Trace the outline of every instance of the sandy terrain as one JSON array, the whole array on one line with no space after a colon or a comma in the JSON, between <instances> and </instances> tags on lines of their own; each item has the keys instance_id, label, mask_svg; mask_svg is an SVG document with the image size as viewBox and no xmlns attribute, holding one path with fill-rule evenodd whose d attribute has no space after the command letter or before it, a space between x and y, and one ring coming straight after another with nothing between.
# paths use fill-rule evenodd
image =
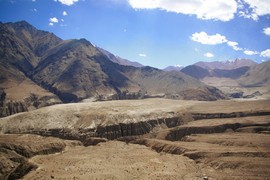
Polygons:
<instances>
[{"instance_id":1,"label":"sandy terrain","mask_svg":"<svg viewBox=\"0 0 270 180\"><path fill-rule=\"evenodd\" d=\"M38 166L38 169L27 174L23 179L90 179L186 179L202 179L207 176L210 179L267 179L270 174L270 135L264 134L236 133L222 133L220 134L201 134L188 136L185 141L172 142L163 140L149 139L146 144L140 145L115 141L111 141L88 147L80 146L67 147L62 153L47 155L41 155L31 158L30 161ZM167 145L160 153L156 152L157 148L164 147L162 146ZM175 153L177 149L181 149L180 153Z\"/></svg>"},{"instance_id":2,"label":"sandy terrain","mask_svg":"<svg viewBox=\"0 0 270 180\"><path fill-rule=\"evenodd\" d=\"M62 153L44 156L37 156L29 160L40 167L35 171L33 171L24 177L24 179L49 179L53 177L56 179L181 179L185 178L190 179L201 179L203 175L197 167L196 163L187 157L162 153L161 154L154 151L147 147L139 145L131 144L115 141L111 141L106 143L102 143L96 146L82 147L83 146L68 148Z\"/></svg>"}]
</instances>

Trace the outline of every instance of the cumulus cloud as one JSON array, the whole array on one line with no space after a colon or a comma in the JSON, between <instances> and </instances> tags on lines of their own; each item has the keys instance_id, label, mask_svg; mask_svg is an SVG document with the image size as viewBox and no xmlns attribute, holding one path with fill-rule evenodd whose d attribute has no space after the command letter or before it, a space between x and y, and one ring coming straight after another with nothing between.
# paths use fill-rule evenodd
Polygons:
<instances>
[{"instance_id":1,"label":"cumulus cloud","mask_svg":"<svg viewBox=\"0 0 270 180\"><path fill-rule=\"evenodd\" d=\"M238 43L233 41L229 41L228 40L227 45L231 47L235 50L238 51L242 50L242 48L238 47Z\"/></svg>"},{"instance_id":2,"label":"cumulus cloud","mask_svg":"<svg viewBox=\"0 0 270 180\"><path fill-rule=\"evenodd\" d=\"M199 32L201 33L196 33L192 34L191 38L192 40L200 43L203 44L213 45L220 44L224 43L228 41L225 36L223 36L217 33L218 34L213 35L209 35L205 32Z\"/></svg>"},{"instance_id":3,"label":"cumulus cloud","mask_svg":"<svg viewBox=\"0 0 270 180\"><path fill-rule=\"evenodd\" d=\"M270 1L268 0L238 0L241 5L237 7L242 10L239 11L239 15L244 17L246 18L250 18L256 21L259 19L259 16L269 15L270 13ZM244 6L244 4L248 6L248 8Z\"/></svg>"},{"instance_id":4,"label":"cumulus cloud","mask_svg":"<svg viewBox=\"0 0 270 180\"><path fill-rule=\"evenodd\" d=\"M234 0L225 0L227 1L221 0L210 1L204 0L194 0L196 1L184 0L175 1L169 0L128 0L128 1L132 8L137 9L157 9L166 10L164 11L179 13L189 15L194 15L198 17L196 18L207 20L212 20L229 21L234 18L234 15L237 11L237 2Z\"/></svg>"},{"instance_id":5,"label":"cumulus cloud","mask_svg":"<svg viewBox=\"0 0 270 180\"><path fill-rule=\"evenodd\" d=\"M270 36L270 27L266 28L264 28L263 31L263 33L269 36Z\"/></svg>"},{"instance_id":6,"label":"cumulus cloud","mask_svg":"<svg viewBox=\"0 0 270 180\"><path fill-rule=\"evenodd\" d=\"M51 18L48 20L52 23L58 23L59 22L57 18L55 17Z\"/></svg>"},{"instance_id":7,"label":"cumulus cloud","mask_svg":"<svg viewBox=\"0 0 270 180\"><path fill-rule=\"evenodd\" d=\"M148 55L141 53L138 55L141 57L146 57Z\"/></svg>"},{"instance_id":8,"label":"cumulus cloud","mask_svg":"<svg viewBox=\"0 0 270 180\"><path fill-rule=\"evenodd\" d=\"M204 54L205 57L210 58L214 57L214 55L212 53L208 52Z\"/></svg>"},{"instance_id":9,"label":"cumulus cloud","mask_svg":"<svg viewBox=\"0 0 270 180\"><path fill-rule=\"evenodd\" d=\"M192 40L196 42L207 45L213 45L222 44L226 43L229 47L231 47L236 51L242 51L244 54L249 55L255 55L259 54L264 57L270 57L270 49L267 50L260 53L256 51L249 50L239 47L237 42L228 40L227 37L217 33L214 35L209 35L205 32L198 32L200 33L195 33L189 38ZM205 53L204 56L209 58L214 57L214 55L210 53Z\"/></svg>"},{"instance_id":10,"label":"cumulus cloud","mask_svg":"<svg viewBox=\"0 0 270 180\"><path fill-rule=\"evenodd\" d=\"M78 2L78 0L54 0L57 1L65 5L70 6L74 4L76 2Z\"/></svg>"},{"instance_id":11,"label":"cumulus cloud","mask_svg":"<svg viewBox=\"0 0 270 180\"><path fill-rule=\"evenodd\" d=\"M270 49L268 49L266 50L261 52L260 55L260 56L270 58Z\"/></svg>"},{"instance_id":12,"label":"cumulus cloud","mask_svg":"<svg viewBox=\"0 0 270 180\"><path fill-rule=\"evenodd\" d=\"M68 15L66 11L63 11L62 15L65 16L67 16Z\"/></svg>"},{"instance_id":13,"label":"cumulus cloud","mask_svg":"<svg viewBox=\"0 0 270 180\"><path fill-rule=\"evenodd\" d=\"M259 53L256 51L246 50L243 52L247 55L255 55Z\"/></svg>"},{"instance_id":14,"label":"cumulus cloud","mask_svg":"<svg viewBox=\"0 0 270 180\"><path fill-rule=\"evenodd\" d=\"M53 17L49 19L49 25L52 26L56 23L60 22L59 21L56 17Z\"/></svg>"}]
</instances>

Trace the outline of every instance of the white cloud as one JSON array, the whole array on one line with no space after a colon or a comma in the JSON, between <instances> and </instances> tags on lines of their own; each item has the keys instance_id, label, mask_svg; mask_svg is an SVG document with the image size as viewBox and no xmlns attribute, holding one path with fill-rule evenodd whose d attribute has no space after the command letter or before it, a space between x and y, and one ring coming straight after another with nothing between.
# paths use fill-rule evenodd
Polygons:
<instances>
[{"instance_id":1,"label":"white cloud","mask_svg":"<svg viewBox=\"0 0 270 180\"><path fill-rule=\"evenodd\" d=\"M258 21L259 18L258 17L255 13L250 12L247 10L243 11L239 11L239 16L242 17L249 19L253 19L254 21Z\"/></svg>"},{"instance_id":2,"label":"white cloud","mask_svg":"<svg viewBox=\"0 0 270 180\"><path fill-rule=\"evenodd\" d=\"M231 47L235 50L238 51L242 50L242 48L238 47L238 43L233 41L229 41L228 40L227 45Z\"/></svg>"},{"instance_id":3,"label":"white cloud","mask_svg":"<svg viewBox=\"0 0 270 180\"><path fill-rule=\"evenodd\" d=\"M260 56L270 58L270 49L268 49L266 50L261 52L260 55Z\"/></svg>"},{"instance_id":4,"label":"white cloud","mask_svg":"<svg viewBox=\"0 0 270 180\"><path fill-rule=\"evenodd\" d=\"M32 2L36 2L36 0L32 0Z\"/></svg>"},{"instance_id":5,"label":"white cloud","mask_svg":"<svg viewBox=\"0 0 270 180\"><path fill-rule=\"evenodd\" d=\"M57 18L55 17L51 18L48 20L52 23L58 23L59 22Z\"/></svg>"},{"instance_id":6,"label":"white cloud","mask_svg":"<svg viewBox=\"0 0 270 180\"><path fill-rule=\"evenodd\" d=\"M148 55L140 53L139 56L142 57L146 57Z\"/></svg>"},{"instance_id":7,"label":"white cloud","mask_svg":"<svg viewBox=\"0 0 270 180\"><path fill-rule=\"evenodd\" d=\"M234 41L230 41L226 38L227 37L217 33L214 35L209 35L205 32L199 32L201 33L196 33L192 34L191 39L192 40L201 43L201 44L214 45L220 44L227 43L228 46L233 48L236 51L241 51L244 49L239 47L238 48L238 43Z\"/></svg>"},{"instance_id":8,"label":"white cloud","mask_svg":"<svg viewBox=\"0 0 270 180\"><path fill-rule=\"evenodd\" d=\"M218 34L212 35L208 35L208 34L204 32L199 32L201 33L196 33L192 34L191 39L194 41L204 44L213 45L220 44L224 43L228 41L225 36L223 36L217 33Z\"/></svg>"},{"instance_id":9,"label":"white cloud","mask_svg":"<svg viewBox=\"0 0 270 180\"><path fill-rule=\"evenodd\" d=\"M250 18L256 21L259 19L259 16L269 15L270 13L270 1L268 0L238 0L239 2L239 3L248 5L250 7L248 8L244 7L244 5L240 6L237 6L243 11L239 11L240 16L242 16L246 18Z\"/></svg>"},{"instance_id":10,"label":"white cloud","mask_svg":"<svg viewBox=\"0 0 270 180\"><path fill-rule=\"evenodd\" d=\"M211 53L208 52L204 54L205 57L210 58L214 57L215 56Z\"/></svg>"},{"instance_id":11,"label":"white cloud","mask_svg":"<svg viewBox=\"0 0 270 180\"><path fill-rule=\"evenodd\" d=\"M256 51L246 50L243 52L247 55L255 55L259 53Z\"/></svg>"},{"instance_id":12,"label":"white cloud","mask_svg":"<svg viewBox=\"0 0 270 180\"><path fill-rule=\"evenodd\" d=\"M270 27L266 28L264 28L263 31L263 33L269 36L270 36Z\"/></svg>"},{"instance_id":13,"label":"white cloud","mask_svg":"<svg viewBox=\"0 0 270 180\"><path fill-rule=\"evenodd\" d=\"M65 5L70 6L74 4L76 2L78 2L78 0L59 0L57 1ZM54 0L56 1L58 0Z\"/></svg>"},{"instance_id":14,"label":"white cloud","mask_svg":"<svg viewBox=\"0 0 270 180\"><path fill-rule=\"evenodd\" d=\"M65 16L67 16L68 15L66 11L63 11L62 15Z\"/></svg>"},{"instance_id":15,"label":"white cloud","mask_svg":"<svg viewBox=\"0 0 270 180\"><path fill-rule=\"evenodd\" d=\"M128 0L128 1L132 8L137 9L158 9L165 10L169 12L173 12L178 13L189 15L195 15L200 19L209 20L213 20L228 21L234 18L234 15L237 11L237 2L234 0L192 0L194 1L188 0L177 0L179 1L173 0L175 1L169 0Z\"/></svg>"},{"instance_id":16,"label":"white cloud","mask_svg":"<svg viewBox=\"0 0 270 180\"><path fill-rule=\"evenodd\" d=\"M51 26L55 25L51 22L48 24Z\"/></svg>"}]
</instances>

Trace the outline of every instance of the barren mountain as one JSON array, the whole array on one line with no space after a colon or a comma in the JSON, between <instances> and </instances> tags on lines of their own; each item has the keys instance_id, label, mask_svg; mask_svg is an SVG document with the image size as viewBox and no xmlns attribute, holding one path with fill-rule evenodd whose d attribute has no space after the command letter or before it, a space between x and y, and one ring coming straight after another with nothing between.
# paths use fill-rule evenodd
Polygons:
<instances>
[{"instance_id":1,"label":"barren mountain","mask_svg":"<svg viewBox=\"0 0 270 180\"><path fill-rule=\"evenodd\" d=\"M182 72L188 75L197 79L202 79L206 77L210 77L225 78L237 79L239 78L247 72L250 68L251 67L245 66L233 69L209 69L203 68L199 66L195 65L191 65L182 69L181 72Z\"/></svg>"},{"instance_id":2,"label":"barren mountain","mask_svg":"<svg viewBox=\"0 0 270 180\"><path fill-rule=\"evenodd\" d=\"M51 33L38 30L23 20L22 22L1 24L1 69L3 69L1 77L1 88L6 89L5 81L10 81L14 78L17 84L24 82L28 82L33 86L39 85L43 88L37 89L36 95L46 95L40 91L49 92L56 94L63 102L70 102L92 97L109 97L113 99L138 98L151 95L162 94L167 97L185 98L182 92L191 89L194 94L193 98L197 97L201 100L214 100L223 97L221 92L217 90L213 94L213 88L206 86L202 83L179 72L164 72L151 67L131 67L132 63L126 61L122 61L107 51L101 49L94 46L88 41L84 39L76 40L62 40ZM200 96L202 90L205 95L203 99ZM10 90L8 97L12 95ZM27 91L31 88L26 87Z\"/></svg>"},{"instance_id":3,"label":"barren mountain","mask_svg":"<svg viewBox=\"0 0 270 180\"><path fill-rule=\"evenodd\" d=\"M58 95L63 101L67 102L85 98L102 94L114 94L123 89L131 89L137 86L121 73L118 69L121 66L112 62L104 55L94 47L91 43L84 39L79 40L73 40L63 41L57 46L47 52L39 64L34 70L31 75L34 80L46 87Z\"/></svg>"},{"instance_id":4,"label":"barren mountain","mask_svg":"<svg viewBox=\"0 0 270 180\"><path fill-rule=\"evenodd\" d=\"M28 73L32 71L37 65L39 63L40 57L39 57L43 52L57 44L62 40L51 33L38 30L26 22L24 21L14 23L5 23L7 24L0 23L0 88L4 90L7 94L7 99L12 100L22 100L30 96L31 93L34 93L41 97L47 96L59 101L57 97L53 94L34 83L31 79L29 79Z\"/></svg>"},{"instance_id":5,"label":"barren mountain","mask_svg":"<svg viewBox=\"0 0 270 180\"><path fill-rule=\"evenodd\" d=\"M203 68L211 70L212 69L220 69L229 70L238 68L247 66L249 67L257 64L257 63L251 60L247 59L236 59L234 60L220 61L207 62L203 62L201 61L194 64L195 65L199 66Z\"/></svg>"},{"instance_id":6,"label":"barren mountain","mask_svg":"<svg viewBox=\"0 0 270 180\"><path fill-rule=\"evenodd\" d=\"M191 65L189 66L188 66L182 69L181 72L182 72L188 75L197 79L203 79L204 77L211 76L209 70L206 69L196 65Z\"/></svg>"},{"instance_id":7,"label":"barren mountain","mask_svg":"<svg viewBox=\"0 0 270 180\"><path fill-rule=\"evenodd\" d=\"M255 66L252 66L249 71L245 72L247 73L239 79L239 83L244 86L270 86L270 61L269 61L262 63Z\"/></svg>"},{"instance_id":8,"label":"barren mountain","mask_svg":"<svg viewBox=\"0 0 270 180\"><path fill-rule=\"evenodd\" d=\"M210 86L214 86L220 89L230 97L238 97L236 98L245 97L250 98L264 94L268 94L270 89L269 72L269 61L261 64L254 64L254 62L249 60L234 60L236 61L217 62L203 63L201 62L194 65L188 66L181 70L182 72L199 80ZM237 67L239 68L233 68L233 66Z\"/></svg>"}]
</instances>

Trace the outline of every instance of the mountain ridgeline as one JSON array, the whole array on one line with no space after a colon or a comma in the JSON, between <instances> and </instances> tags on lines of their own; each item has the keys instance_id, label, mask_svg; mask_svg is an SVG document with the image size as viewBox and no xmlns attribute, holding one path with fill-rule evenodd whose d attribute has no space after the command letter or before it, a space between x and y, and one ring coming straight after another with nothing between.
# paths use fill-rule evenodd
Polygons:
<instances>
[{"instance_id":1,"label":"mountain ridgeline","mask_svg":"<svg viewBox=\"0 0 270 180\"><path fill-rule=\"evenodd\" d=\"M249 72L252 66L253 67L259 66L257 63L251 60L247 59L237 59L235 60L231 60L220 62L222 61L204 62L201 61L194 64L181 69L181 73L182 72L188 75L197 79L202 79L206 77L228 78L234 79L238 79L243 76L246 76ZM259 69L257 68L252 68L255 69Z\"/></svg>"},{"instance_id":2,"label":"mountain ridgeline","mask_svg":"<svg viewBox=\"0 0 270 180\"><path fill-rule=\"evenodd\" d=\"M135 99L147 97L163 97L184 99L214 100L225 97L218 89L208 86L197 80L180 72L167 72L151 67L145 67L138 63L129 61L115 56L107 51L95 46L85 39L81 39L63 40L52 33L44 31L38 30L24 20L16 23L0 23L0 89L6 91L8 98L18 99L15 94L21 94L20 98L25 99L33 93L39 97L48 100L53 103L61 101L64 102L76 102L85 99L94 97L100 100L117 99ZM186 92L193 92L192 96Z\"/></svg>"}]
</instances>

